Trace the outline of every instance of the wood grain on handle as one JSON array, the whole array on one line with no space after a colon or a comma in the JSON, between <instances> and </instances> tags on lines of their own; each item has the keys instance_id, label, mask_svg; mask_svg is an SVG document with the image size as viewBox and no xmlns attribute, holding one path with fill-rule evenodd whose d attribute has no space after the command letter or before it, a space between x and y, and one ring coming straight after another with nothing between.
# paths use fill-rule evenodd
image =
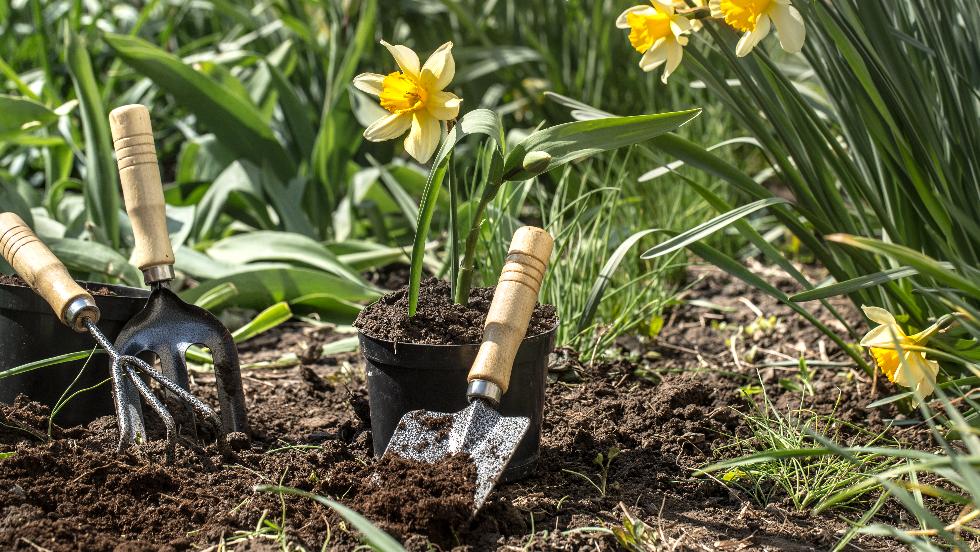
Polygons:
<instances>
[{"instance_id":1,"label":"wood grain on handle","mask_svg":"<svg viewBox=\"0 0 980 552\"><path fill-rule=\"evenodd\" d=\"M144 105L127 105L113 110L109 115L111 129L125 204L133 227L135 242L133 261L142 271L158 266L174 264L174 256L166 224L165 203L149 112Z\"/></svg>"},{"instance_id":2,"label":"wood grain on handle","mask_svg":"<svg viewBox=\"0 0 980 552\"><path fill-rule=\"evenodd\" d=\"M476 359L468 374L469 382L477 379L494 382L505 394L509 386L511 372L517 351L525 336L551 254L554 240L544 229L527 226L518 229L514 236L491 303L484 328L483 339Z\"/></svg>"},{"instance_id":3,"label":"wood grain on handle","mask_svg":"<svg viewBox=\"0 0 980 552\"><path fill-rule=\"evenodd\" d=\"M77 299L85 299L92 305L93 309L87 309L86 314L94 322L98 322L98 311L91 295L72 278L63 264L34 233L19 216L13 213L1 213L0 218L0 252L5 260L15 269L22 279L44 299L62 322L79 331L85 331L84 326L80 326L80 320L66 320L66 308Z\"/></svg>"}]
</instances>

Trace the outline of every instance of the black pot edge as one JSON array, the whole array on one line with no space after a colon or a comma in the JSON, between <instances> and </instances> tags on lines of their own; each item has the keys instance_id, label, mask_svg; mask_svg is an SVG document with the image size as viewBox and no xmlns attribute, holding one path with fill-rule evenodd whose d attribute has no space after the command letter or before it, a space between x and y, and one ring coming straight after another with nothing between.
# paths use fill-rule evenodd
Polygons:
<instances>
[{"instance_id":1,"label":"black pot edge","mask_svg":"<svg viewBox=\"0 0 980 552\"><path fill-rule=\"evenodd\" d=\"M357 328L357 334L376 343L392 347L423 347L436 350L464 347L470 347L479 348L481 344L477 343L451 344L432 344L408 342L398 342L375 337ZM539 339L555 333L560 325L560 319L556 317L555 325L549 329L532 336L525 336L521 343Z\"/></svg>"},{"instance_id":2,"label":"black pot edge","mask_svg":"<svg viewBox=\"0 0 980 552\"><path fill-rule=\"evenodd\" d=\"M90 290L106 287L116 295L100 295L92 294L94 299L102 312L102 319L112 320L127 321L141 308L150 294L150 290L128 286L82 281L77 281L84 289ZM42 314L53 315L50 306L28 286L8 284L0 284L0 310L17 310Z\"/></svg>"}]
</instances>

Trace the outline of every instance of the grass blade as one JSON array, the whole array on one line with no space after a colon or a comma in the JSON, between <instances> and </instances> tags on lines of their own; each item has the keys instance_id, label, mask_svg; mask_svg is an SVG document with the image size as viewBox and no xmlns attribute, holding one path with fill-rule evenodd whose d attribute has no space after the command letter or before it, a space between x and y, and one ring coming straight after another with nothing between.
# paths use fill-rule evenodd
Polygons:
<instances>
[{"instance_id":1,"label":"grass blade","mask_svg":"<svg viewBox=\"0 0 980 552\"><path fill-rule=\"evenodd\" d=\"M266 485L259 485L253 489L258 492L267 492L281 494L289 494L313 500L335 511L360 532L368 546L379 552L405 552L404 548L392 537L355 511L335 501L316 494L289 487Z\"/></svg>"}]
</instances>

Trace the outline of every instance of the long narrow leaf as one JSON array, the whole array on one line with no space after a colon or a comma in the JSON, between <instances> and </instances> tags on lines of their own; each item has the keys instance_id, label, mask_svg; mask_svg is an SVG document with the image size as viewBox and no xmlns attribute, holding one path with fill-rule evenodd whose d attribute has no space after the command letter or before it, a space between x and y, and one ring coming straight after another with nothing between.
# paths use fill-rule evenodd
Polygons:
<instances>
[{"instance_id":1,"label":"long narrow leaf","mask_svg":"<svg viewBox=\"0 0 980 552\"><path fill-rule=\"evenodd\" d=\"M773 197L754 202L732 210L680 234L675 237L652 248L644 253L641 257L645 259L651 259L665 255L698 241L720 230L754 212L776 204L785 204L790 202L781 198Z\"/></svg>"}]
</instances>

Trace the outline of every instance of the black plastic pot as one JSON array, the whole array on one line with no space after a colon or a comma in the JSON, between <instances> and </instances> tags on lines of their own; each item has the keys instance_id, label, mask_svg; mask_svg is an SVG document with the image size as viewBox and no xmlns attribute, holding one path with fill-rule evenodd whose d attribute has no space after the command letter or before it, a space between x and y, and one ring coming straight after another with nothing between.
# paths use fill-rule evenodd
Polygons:
<instances>
[{"instance_id":1,"label":"black plastic pot","mask_svg":"<svg viewBox=\"0 0 980 552\"><path fill-rule=\"evenodd\" d=\"M479 345L432 345L400 343L377 339L359 331L359 342L366 365L374 453L377 457L383 453L401 417L409 411L420 409L451 413L467 408L467 374L476 357ZM531 474L538 458L543 417L548 357L555 345L556 326L550 331L526 338L519 349L515 360L508 392L503 397L500 410L504 416L528 416L531 421L529 428L502 476L503 481L513 481Z\"/></svg>"},{"instance_id":2,"label":"black plastic pot","mask_svg":"<svg viewBox=\"0 0 980 552\"><path fill-rule=\"evenodd\" d=\"M47 303L26 286L6 285L0 284L0 371L63 354L93 349L95 342L89 334L74 332L58 320ZM51 366L0 380L0 402L11 404L19 394L24 394L37 401L53 407L85 365L85 359ZM111 341L115 340L125 323L144 306L148 292L144 290L120 286L79 282L84 287L91 290L107 288L117 295L93 295L101 313L99 327ZM60 411L56 419L57 423L64 426L77 425L114 412L110 386L104 385L97 389L87 392L73 400ZM95 385L109 377L110 362L106 354L97 354L92 357L73 390L84 389Z\"/></svg>"}]
</instances>

